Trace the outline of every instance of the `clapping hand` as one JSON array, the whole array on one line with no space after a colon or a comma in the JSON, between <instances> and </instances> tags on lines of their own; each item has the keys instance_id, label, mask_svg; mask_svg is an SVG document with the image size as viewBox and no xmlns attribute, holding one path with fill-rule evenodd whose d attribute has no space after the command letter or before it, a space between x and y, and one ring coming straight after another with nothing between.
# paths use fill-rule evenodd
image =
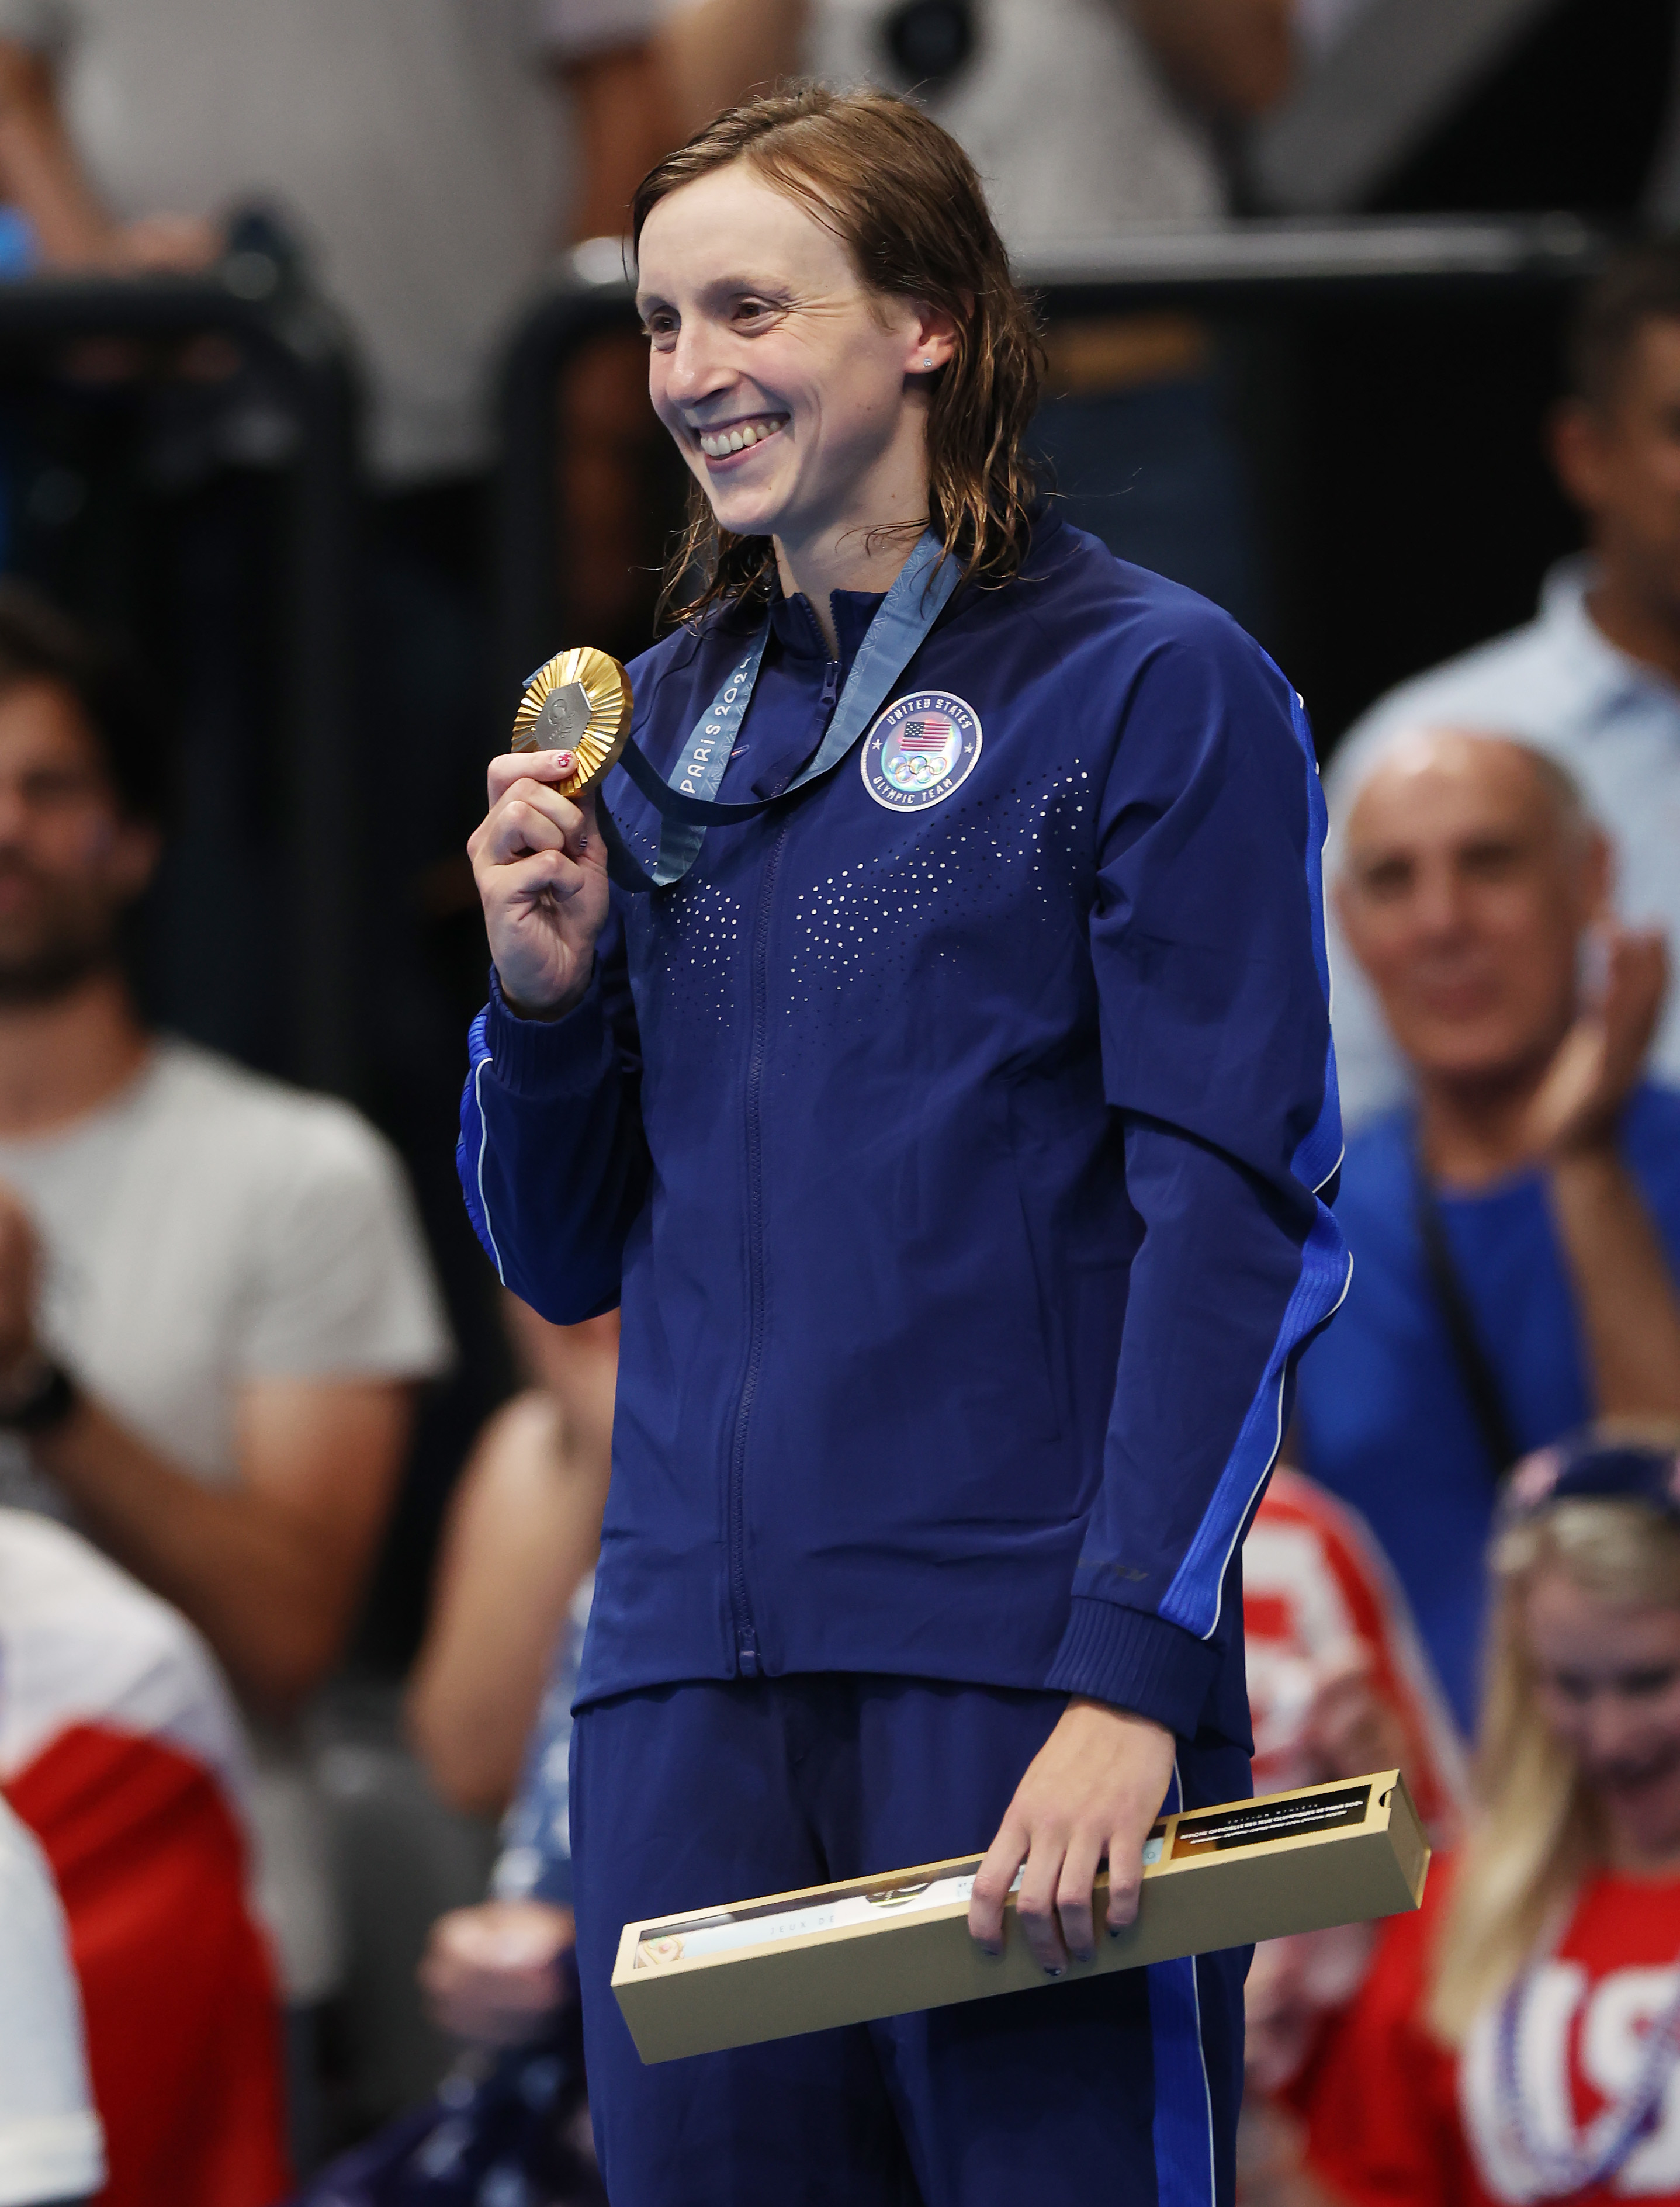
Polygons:
<instances>
[{"instance_id":1,"label":"clapping hand","mask_svg":"<svg viewBox=\"0 0 1680 2207\"><path fill-rule=\"evenodd\" d=\"M1603 967L1601 982L1568 1032L1530 1104L1524 1127L1525 1146L1536 1160L1551 1160L1605 1147L1611 1142L1619 1113L1641 1074L1668 989L1668 961L1665 938L1660 930L1625 930L1611 923L1602 931Z\"/></svg>"}]
</instances>

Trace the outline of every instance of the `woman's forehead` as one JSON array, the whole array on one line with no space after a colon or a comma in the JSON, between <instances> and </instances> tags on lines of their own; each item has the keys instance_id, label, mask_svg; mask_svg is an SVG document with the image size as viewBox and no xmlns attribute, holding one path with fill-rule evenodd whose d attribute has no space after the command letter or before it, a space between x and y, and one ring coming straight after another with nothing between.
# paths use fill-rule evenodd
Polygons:
<instances>
[{"instance_id":1,"label":"woman's forehead","mask_svg":"<svg viewBox=\"0 0 1680 2207\"><path fill-rule=\"evenodd\" d=\"M1526 1607L1528 1634L1540 1653L1566 1648L1573 1655L1595 1650L1611 1663L1635 1651L1680 1654L1680 1605L1650 1600L1617 1599L1581 1583L1563 1564L1542 1564L1528 1585Z\"/></svg>"},{"instance_id":2,"label":"woman's forehead","mask_svg":"<svg viewBox=\"0 0 1680 2207\"><path fill-rule=\"evenodd\" d=\"M770 183L742 160L679 187L657 203L644 222L638 247L638 296L670 296L678 289L691 291L733 272L752 281L771 276L857 282L843 240L798 199Z\"/></svg>"}]
</instances>

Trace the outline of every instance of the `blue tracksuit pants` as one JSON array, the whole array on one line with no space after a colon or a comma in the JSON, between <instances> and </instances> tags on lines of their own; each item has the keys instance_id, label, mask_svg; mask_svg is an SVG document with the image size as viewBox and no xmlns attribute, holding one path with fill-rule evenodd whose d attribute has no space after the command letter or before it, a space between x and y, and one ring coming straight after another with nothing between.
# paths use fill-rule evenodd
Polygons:
<instances>
[{"instance_id":1,"label":"blue tracksuit pants","mask_svg":"<svg viewBox=\"0 0 1680 2207\"><path fill-rule=\"evenodd\" d=\"M1231 2207L1241 2063L1241 1989L1249 1953L1240 1950L719 2054L643 2066L609 1987L625 1922L972 1852L989 1845L1020 1775L1066 1704L1059 1695L835 1673L683 1684L623 1695L580 1711L572 1743L571 1815L586 2054L596 2141L613 2207ZM1225 1742L1200 1749L1181 1742L1178 1774L1188 1807L1241 1797L1251 1789L1247 1757Z\"/></svg>"}]
</instances>

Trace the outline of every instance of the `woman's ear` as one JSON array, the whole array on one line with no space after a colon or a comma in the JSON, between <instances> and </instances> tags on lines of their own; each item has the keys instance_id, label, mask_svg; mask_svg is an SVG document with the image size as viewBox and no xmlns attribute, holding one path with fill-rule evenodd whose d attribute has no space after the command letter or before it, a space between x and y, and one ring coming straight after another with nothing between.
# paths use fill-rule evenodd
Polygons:
<instances>
[{"instance_id":1,"label":"woman's ear","mask_svg":"<svg viewBox=\"0 0 1680 2207\"><path fill-rule=\"evenodd\" d=\"M912 302L911 356L906 368L909 374L926 374L945 367L956 356L961 331L955 317L946 310L923 302Z\"/></svg>"}]
</instances>

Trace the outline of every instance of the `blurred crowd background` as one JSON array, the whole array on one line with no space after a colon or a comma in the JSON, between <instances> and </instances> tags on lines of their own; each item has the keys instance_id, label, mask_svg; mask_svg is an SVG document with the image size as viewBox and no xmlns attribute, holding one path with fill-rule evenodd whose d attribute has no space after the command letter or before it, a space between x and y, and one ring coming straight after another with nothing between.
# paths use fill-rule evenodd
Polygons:
<instances>
[{"instance_id":1,"label":"blurred crowd background","mask_svg":"<svg viewBox=\"0 0 1680 2207\"><path fill-rule=\"evenodd\" d=\"M1304 1364L1294 1422L1246 1553L1257 1784L1272 1789L1400 1764L1445 1856L1420 1923L1274 1944L1254 1967L1241 2189L1252 2207L1680 2194L1680 1038L1666 956L1680 914L1680 15L1672 0L0 0L0 2204L546 2207L598 2199L569 1971L566 1706L607 1477L617 1321L556 1330L503 1295L464 1222L452 1155L466 1026L485 996L483 933L463 848L528 668L566 643L644 649L686 481L652 419L620 240L637 178L720 106L790 75L877 83L918 99L968 147L1045 317L1044 485L1080 527L1225 605L1304 692L1325 772L1351 1294Z\"/></svg>"}]
</instances>

